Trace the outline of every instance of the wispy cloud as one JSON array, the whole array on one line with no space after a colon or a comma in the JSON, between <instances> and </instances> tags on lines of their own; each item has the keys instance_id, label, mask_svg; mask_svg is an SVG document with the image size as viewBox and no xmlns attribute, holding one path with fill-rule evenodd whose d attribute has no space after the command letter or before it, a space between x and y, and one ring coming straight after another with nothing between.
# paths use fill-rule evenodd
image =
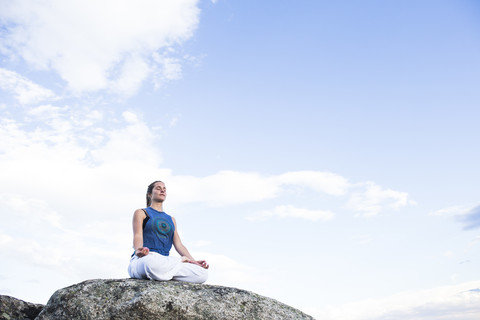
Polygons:
<instances>
[{"instance_id":1,"label":"wispy cloud","mask_svg":"<svg viewBox=\"0 0 480 320\"><path fill-rule=\"evenodd\" d=\"M21 104L32 104L40 102L47 100L53 100L57 98L54 92L35 83L15 72L0 67L0 89L8 92L13 94L16 100Z\"/></svg>"},{"instance_id":2,"label":"wispy cloud","mask_svg":"<svg viewBox=\"0 0 480 320\"><path fill-rule=\"evenodd\" d=\"M246 287L246 283L262 282L265 281L265 277L261 277L262 271L248 265L238 262L233 258L226 255L210 253L210 252L193 251L192 254L195 257L201 257L207 261L212 267L209 277L209 283L215 284L232 286L241 288Z\"/></svg>"},{"instance_id":3,"label":"wispy cloud","mask_svg":"<svg viewBox=\"0 0 480 320\"><path fill-rule=\"evenodd\" d=\"M306 189L335 198L348 199L344 206L356 212L362 212L364 216L374 216L386 210L398 210L403 207L415 204L407 193L384 188L372 182L352 184L343 176L329 172L311 171L304 171L290 172L278 175L266 176L252 172L222 171L206 177L180 176L175 175L170 171L165 171L169 184L175 188L176 194L172 197L175 202L199 202L214 206L219 206L262 201L276 198L293 187L301 190ZM263 218L276 216L321 217L331 216L327 210L323 211L308 209L295 209L281 206L270 211L262 213ZM309 214L301 210L309 210Z\"/></svg>"},{"instance_id":4,"label":"wispy cloud","mask_svg":"<svg viewBox=\"0 0 480 320\"><path fill-rule=\"evenodd\" d=\"M444 208L431 212L430 215L432 216L449 217L463 215L469 212L472 208L471 206L453 206L445 208Z\"/></svg>"},{"instance_id":5,"label":"wispy cloud","mask_svg":"<svg viewBox=\"0 0 480 320\"><path fill-rule=\"evenodd\" d=\"M273 217L282 218L298 218L306 220L317 221L317 220L326 221L333 219L334 213L324 210L311 210L303 208L298 208L294 206L290 205L281 205L269 210L260 211L257 215L248 217L249 220L265 220Z\"/></svg>"},{"instance_id":6,"label":"wispy cloud","mask_svg":"<svg viewBox=\"0 0 480 320\"><path fill-rule=\"evenodd\" d=\"M473 229L480 228L480 205L474 206L468 206L464 205L462 206L453 206L446 208L440 209L430 214L434 216L451 217L455 218L458 221L463 224L463 230L469 230Z\"/></svg>"},{"instance_id":7,"label":"wispy cloud","mask_svg":"<svg viewBox=\"0 0 480 320\"><path fill-rule=\"evenodd\" d=\"M122 0L94 1L71 1L51 0L39 2L21 0L13 2L5 1L0 4L0 21L3 25L1 51L9 55L12 61L19 58L40 70L54 70L68 85L71 90L77 93L106 89L113 92L126 95L134 94L145 79L150 76L157 77L159 82L180 78L181 72L181 61L170 49L190 38L198 24L200 10L197 6L197 0L159 1L149 0L138 2ZM157 70L156 74L151 74L153 69ZM164 57L157 60L157 56Z\"/></svg>"},{"instance_id":8,"label":"wispy cloud","mask_svg":"<svg viewBox=\"0 0 480 320\"><path fill-rule=\"evenodd\" d=\"M360 212L367 217L375 216L384 210L397 210L408 205L414 205L415 203L406 192L402 192L384 188L373 182L359 183L355 191L352 192L346 206L351 209Z\"/></svg>"},{"instance_id":9,"label":"wispy cloud","mask_svg":"<svg viewBox=\"0 0 480 320\"><path fill-rule=\"evenodd\" d=\"M311 189L318 192L337 196L344 195L351 186L347 179L340 175L330 172L308 171L296 171L285 173L273 178L277 183L288 186L289 185L299 186L300 185Z\"/></svg>"},{"instance_id":10,"label":"wispy cloud","mask_svg":"<svg viewBox=\"0 0 480 320\"><path fill-rule=\"evenodd\" d=\"M464 224L464 228L465 230L469 230L473 229L480 228L480 206L477 206L468 211L466 214L459 217L460 221Z\"/></svg>"}]
</instances>

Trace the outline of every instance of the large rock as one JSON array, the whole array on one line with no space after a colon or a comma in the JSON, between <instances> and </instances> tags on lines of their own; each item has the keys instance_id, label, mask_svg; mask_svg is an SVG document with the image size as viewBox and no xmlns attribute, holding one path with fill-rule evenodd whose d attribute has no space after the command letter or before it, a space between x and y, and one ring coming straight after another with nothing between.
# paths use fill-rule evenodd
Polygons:
<instances>
[{"instance_id":1,"label":"large rock","mask_svg":"<svg viewBox=\"0 0 480 320\"><path fill-rule=\"evenodd\" d=\"M164 320L173 319L305 319L314 319L300 311L272 299L261 296L251 292L227 287L171 281L166 282L146 280L128 279L112 280L90 280L56 291L52 296L36 320L57 319L88 319L103 320L142 319L146 320L160 319Z\"/></svg>"},{"instance_id":2,"label":"large rock","mask_svg":"<svg viewBox=\"0 0 480 320\"><path fill-rule=\"evenodd\" d=\"M43 305L26 302L9 296L4 295L0 295L0 320L32 320L36 318L44 307Z\"/></svg>"}]
</instances>

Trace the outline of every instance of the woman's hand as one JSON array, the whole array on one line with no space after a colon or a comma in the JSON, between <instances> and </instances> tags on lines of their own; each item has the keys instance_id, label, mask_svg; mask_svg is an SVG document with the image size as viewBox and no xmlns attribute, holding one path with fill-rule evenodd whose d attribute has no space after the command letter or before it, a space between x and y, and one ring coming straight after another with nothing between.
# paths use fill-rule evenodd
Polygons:
<instances>
[{"instance_id":1,"label":"woman's hand","mask_svg":"<svg viewBox=\"0 0 480 320\"><path fill-rule=\"evenodd\" d=\"M191 263L199 266L203 268L208 269L209 267L205 260L197 260L197 261L189 259L188 257L184 256L182 256L181 259L182 262L185 263Z\"/></svg>"},{"instance_id":2,"label":"woman's hand","mask_svg":"<svg viewBox=\"0 0 480 320\"><path fill-rule=\"evenodd\" d=\"M201 266L202 268L206 269L210 268L209 267L208 263L204 260L197 260L197 262L196 260L197 264Z\"/></svg>"},{"instance_id":3,"label":"woman's hand","mask_svg":"<svg viewBox=\"0 0 480 320\"><path fill-rule=\"evenodd\" d=\"M135 250L135 255L140 258L149 254L149 248L145 247L140 247Z\"/></svg>"}]
</instances>

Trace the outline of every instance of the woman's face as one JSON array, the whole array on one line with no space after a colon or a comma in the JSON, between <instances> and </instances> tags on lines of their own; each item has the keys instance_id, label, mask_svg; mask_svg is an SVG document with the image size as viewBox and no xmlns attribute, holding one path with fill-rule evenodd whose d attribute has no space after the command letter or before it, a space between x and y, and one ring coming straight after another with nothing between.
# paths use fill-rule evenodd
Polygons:
<instances>
[{"instance_id":1,"label":"woman's face","mask_svg":"<svg viewBox=\"0 0 480 320\"><path fill-rule=\"evenodd\" d=\"M166 196L166 188L164 183L162 182L157 182L154 186L152 192L152 202L162 202L165 200Z\"/></svg>"}]
</instances>

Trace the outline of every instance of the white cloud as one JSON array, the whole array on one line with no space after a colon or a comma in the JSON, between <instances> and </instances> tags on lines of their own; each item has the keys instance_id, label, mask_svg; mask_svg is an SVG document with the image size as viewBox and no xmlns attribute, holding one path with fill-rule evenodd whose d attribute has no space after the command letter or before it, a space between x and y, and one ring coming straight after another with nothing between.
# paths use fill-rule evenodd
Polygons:
<instances>
[{"instance_id":1,"label":"white cloud","mask_svg":"<svg viewBox=\"0 0 480 320\"><path fill-rule=\"evenodd\" d=\"M15 72L6 69L0 68L0 89L4 90L10 93L12 93L17 101L22 104L31 104L40 102L46 100L51 100L56 99L55 95L52 91L41 86L31 81Z\"/></svg>"},{"instance_id":2,"label":"white cloud","mask_svg":"<svg viewBox=\"0 0 480 320\"><path fill-rule=\"evenodd\" d=\"M257 215L249 217L249 220L263 220L268 219L273 217L284 218L298 218L308 220L315 221L319 220L326 221L333 219L334 215L331 211L315 210L311 210L303 208L298 208L291 205L280 205L270 210L265 210L258 213Z\"/></svg>"},{"instance_id":3,"label":"white cloud","mask_svg":"<svg viewBox=\"0 0 480 320\"><path fill-rule=\"evenodd\" d=\"M293 172L288 172L277 177L276 178L280 184L291 185L298 185L310 188L318 192L325 193L332 195L344 195L347 191L350 185L347 179L339 175L329 172L307 171L297 171Z\"/></svg>"},{"instance_id":4,"label":"white cloud","mask_svg":"<svg viewBox=\"0 0 480 320\"><path fill-rule=\"evenodd\" d=\"M272 180L264 177L256 173L250 173L231 171L221 171L216 174L204 177L184 176L177 176L170 173L165 179L170 190L174 190L169 196L170 201L183 203L194 202L202 202L213 206L226 205L231 205L243 203L254 202L274 198L279 190L279 185Z\"/></svg>"},{"instance_id":5,"label":"white cloud","mask_svg":"<svg viewBox=\"0 0 480 320\"><path fill-rule=\"evenodd\" d=\"M51 227L60 228L61 226L60 219L61 221L60 215L52 209L46 201L42 199L37 199L33 197L29 197L22 195L4 193L0 195L0 208L5 212L15 212L27 223L35 226L43 222L47 224Z\"/></svg>"},{"instance_id":6,"label":"white cloud","mask_svg":"<svg viewBox=\"0 0 480 320\"><path fill-rule=\"evenodd\" d=\"M452 258L454 256L454 252L452 250L448 250L444 252L443 255L444 256L448 258Z\"/></svg>"},{"instance_id":7,"label":"white cloud","mask_svg":"<svg viewBox=\"0 0 480 320\"><path fill-rule=\"evenodd\" d=\"M68 111L69 107L60 107L52 105L48 104L50 105L41 105L31 108L27 110L26 114L33 117L37 120L41 120L43 121L53 119L59 119L64 111Z\"/></svg>"},{"instance_id":8,"label":"white cloud","mask_svg":"<svg viewBox=\"0 0 480 320\"><path fill-rule=\"evenodd\" d=\"M155 71L154 78L155 87L157 88L161 87L164 83L172 80L176 80L181 79L182 73L182 68L181 59L173 57L171 57L172 53L168 52L162 54L154 53L153 58L156 63L154 73Z\"/></svg>"},{"instance_id":9,"label":"white cloud","mask_svg":"<svg viewBox=\"0 0 480 320\"><path fill-rule=\"evenodd\" d=\"M448 286L418 291L400 293L389 297L378 299L371 299L339 306L334 306L322 309L312 308L306 311L310 313L318 319L334 320L409 320L413 319L418 320L475 320L480 318L480 281L473 281L452 286Z\"/></svg>"},{"instance_id":10,"label":"white cloud","mask_svg":"<svg viewBox=\"0 0 480 320\"><path fill-rule=\"evenodd\" d=\"M170 120L169 127L175 127L177 124L179 120L179 116L175 116Z\"/></svg>"},{"instance_id":11,"label":"white cloud","mask_svg":"<svg viewBox=\"0 0 480 320\"><path fill-rule=\"evenodd\" d=\"M415 204L415 202L409 199L408 193L383 188L373 182L367 182L359 185L362 190L352 192L348 201L347 207L356 211L363 212L363 216L369 217L377 215L382 211L388 209L398 210L402 207Z\"/></svg>"},{"instance_id":12,"label":"white cloud","mask_svg":"<svg viewBox=\"0 0 480 320\"><path fill-rule=\"evenodd\" d=\"M200 10L197 6L197 0L162 1L146 0L140 2L128 0L108 0L102 1L86 0L75 0L71 1L53 0L35 2L21 0L13 2L4 1L0 5L0 20L3 25L4 40L0 49L12 59L19 57L40 70L55 70L73 91L78 93L106 89L127 95L135 93L139 86L151 73L152 66L158 70L163 69L163 79L179 78L181 72L181 64L173 57L163 60L154 59L158 52L171 52L170 48L185 41L191 37L198 24Z\"/></svg>"},{"instance_id":13,"label":"white cloud","mask_svg":"<svg viewBox=\"0 0 480 320\"><path fill-rule=\"evenodd\" d=\"M123 209L121 203L137 197L138 189L142 189L157 171L161 159L158 149L154 145L155 135L144 123L129 112L123 113L123 119L113 119L115 126L107 121L98 122L101 117L94 113L81 114L73 111L74 117L68 116L68 109L47 107L30 112L27 116L32 118L29 126L11 119L0 119L0 173L3 182L0 188L0 193L23 195L27 198L35 198L44 200L59 213L59 207L66 209L73 202L79 215L86 218L90 215L81 211L91 212L92 203L103 209L109 209L106 214L112 215L116 209ZM121 202L110 204L105 199L116 199ZM79 201L78 197L85 197L86 201Z\"/></svg>"},{"instance_id":14,"label":"white cloud","mask_svg":"<svg viewBox=\"0 0 480 320\"><path fill-rule=\"evenodd\" d=\"M210 264L209 277L206 283L241 288L251 287L255 283L263 283L267 282L267 277L263 274L261 270L258 270L253 267L243 264L225 255L206 252L192 252L193 256L197 259L204 259Z\"/></svg>"},{"instance_id":15,"label":"white cloud","mask_svg":"<svg viewBox=\"0 0 480 320\"><path fill-rule=\"evenodd\" d=\"M235 204L261 201L276 198L289 187L308 188L316 192L336 196L342 195L347 192L349 185L347 179L339 175L327 172L304 171L290 172L274 176L263 176L257 173L249 172L225 171L217 172L219 173L204 177L182 176L176 176L170 173L168 177L168 184L175 189L175 193L169 196L171 200L182 202L202 202L214 206Z\"/></svg>"},{"instance_id":16,"label":"white cloud","mask_svg":"<svg viewBox=\"0 0 480 320\"><path fill-rule=\"evenodd\" d=\"M352 237L354 244L361 245L366 245L372 243L373 240L371 235L367 235L363 234L365 235L357 235Z\"/></svg>"},{"instance_id":17,"label":"white cloud","mask_svg":"<svg viewBox=\"0 0 480 320\"><path fill-rule=\"evenodd\" d=\"M1 233L0 234L0 247L5 245L11 243L13 239L9 235Z\"/></svg>"},{"instance_id":18,"label":"white cloud","mask_svg":"<svg viewBox=\"0 0 480 320\"><path fill-rule=\"evenodd\" d=\"M120 94L124 96L131 96L135 94L138 90L142 82L146 79L150 72L149 65L146 60L141 57L137 55L135 56L130 56L124 60L123 64L118 68L120 68L119 73L117 80L111 83L111 90Z\"/></svg>"},{"instance_id":19,"label":"white cloud","mask_svg":"<svg viewBox=\"0 0 480 320\"><path fill-rule=\"evenodd\" d=\"M221 171L212 175L203 177L187 176L177 176L170 170L164 170L164 180L173 192L169 194L169 201L177 204L186 203L202 203L212 206L236 205L242 203L258 202L277 198L284 192L291 192L291 188L297 188L301 193L305 189L309 189L315 192L337 198L349 197L345 207L362 212L364 216L374 216L385 210L398 210L404 206L416 204L409 198L408 193L383 188L372 182L355 184L350 184L347 179L337 174L326 172L306 171L288 172L280 175L266 176L253 172ZM280 206L274 209L263 212L250 219L286 216L313 220L317 219L326 220L334 215L328 210L316 210L295 208L291 206Z\"/></svg>"},{"instance_id":20,"label":"white cloud","mask_svg":"<svg viewBox=\"0 0 480 320\"><path fill-rule=\"evenodd\" d=\"M125 126L113 129L105 133L105 139L106 143L99 148L91 151L92 160L97 164L105 163L111 166L114 164L121 164L121 166L127 166L130 162L132 166L141 164L144 166L148 165L152 168L157 167L161 162L161 156L159 150L153 146L156 136L145 122L139 120L136 114L127 111L122 113L123 120L126 122Z\"/></svg>"},{"instance_id":21,"label":"white cloud","mask_svg":"<svg viewBox=\"0 0 480 320\"><path fill-rule=\"evenodd\" d=\"M474 229L480 227L480 205L476 205L472 206L453 206L441 209L429 214L435 216L448 217L453 217L464 225L463 230L469 230Z\"/></svg>"},{"instance_id":22,"label":"white cloud","mask_svg":"<svg viewBox=\"0 0 480 320\"><path fill-rule=\"evenodd\" d=\"M452 207L443 208L430 213L431 216L438 216L447 217L463 215L467 214L474 207L468 206L450 206Z\"/></svg>"},{"instance_id":23,"label":"white cloud","mask_svg":"<svg viewBox=\"0 0 480 320\"><path fill-rule=\"evenodd\" d=\"M196 247L203 247L208 246L212 244L210 241L206 240L198 240L192 243L192 245Z\"/></svg>"}]
</instances>

